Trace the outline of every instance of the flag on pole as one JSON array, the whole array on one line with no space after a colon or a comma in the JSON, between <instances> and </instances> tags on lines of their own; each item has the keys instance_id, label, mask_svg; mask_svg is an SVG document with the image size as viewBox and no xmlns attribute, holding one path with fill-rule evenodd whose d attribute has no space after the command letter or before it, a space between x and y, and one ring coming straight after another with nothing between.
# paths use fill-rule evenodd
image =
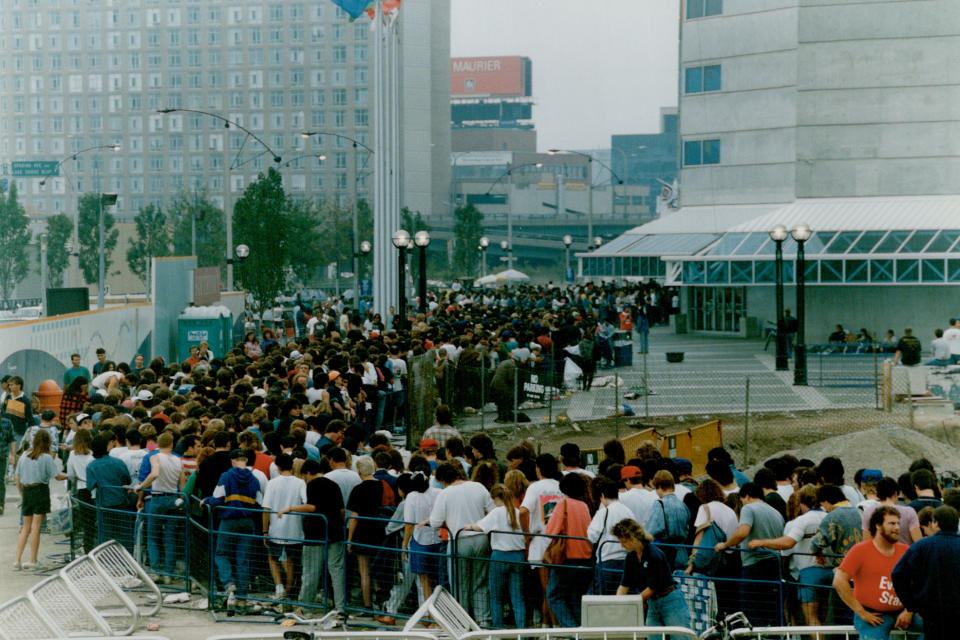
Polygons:
<instances>
[{"instance_id":1,"label":"flag on pole","mask_svg":"<svg viewBox=\"0 0 960 640\"><path fill-rule=\"evenodd\" d=\"M375 0L334 0L332 1L350 15L351 19L355 19L361 16L365 12L369 15L372 20L375 16ZM382 5L384 14L388 14L399 9L402 0L383 0Z\"/></svg>"}]
</instances>

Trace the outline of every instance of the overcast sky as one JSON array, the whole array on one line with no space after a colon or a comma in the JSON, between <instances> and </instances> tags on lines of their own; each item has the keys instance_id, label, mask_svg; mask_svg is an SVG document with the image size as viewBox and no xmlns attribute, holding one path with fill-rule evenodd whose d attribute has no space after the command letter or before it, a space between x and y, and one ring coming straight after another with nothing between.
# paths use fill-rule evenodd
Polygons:
<instances>
[{"instance_id":1,"label":"overcast sky","mask_svg":"<svg viewBox=\"0 0 960 640\"><path fill-rule=\"evenodd\" d=\"M539 149L557 148L580 149L609 148L611 134L657 132L660 107L677 105L678 0L452 0L451 53L452 57L511 55L527 56L532 59L534 110Z\"/></svg>"}]
</instances>

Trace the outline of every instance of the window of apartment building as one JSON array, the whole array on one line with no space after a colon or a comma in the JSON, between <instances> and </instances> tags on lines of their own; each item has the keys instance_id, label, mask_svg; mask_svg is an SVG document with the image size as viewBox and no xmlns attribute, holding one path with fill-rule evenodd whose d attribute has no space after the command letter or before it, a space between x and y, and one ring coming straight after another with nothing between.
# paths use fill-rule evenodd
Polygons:
<instances>
[{"instance_id":1,"label":"window of apartment building","mask_svg":"<svg viewBox=\"0 0 960 640\"><path fill-rule=\"evenodd\" d=\"M355 41L367 41L370 29L369 25L359 21L354 23L354 32L353 36Z\"/></svg>"},{"instance_id":2,"label":"window of apartment building","mask_svg":"<svg viewBox=\"0 0 960 640\"><path fill-rule=\"evenodd\" d=\"M347 103L347 94L346 89L334 89L331 94L332 98L332 105L337 106L345 106Z\"/></svg>"},{"instance_id":3,"label":"window of apartment building","mask_svg":"<svg viewBox=\"0 0 960 640\"><path fill-rule=\"evenodd\" d=\"M311 91L311 106L325 106L325 90L318 89Z\"/></svg>"},{"instance_id":4,"label":"window of apartment building","mask_svg":"<svg viewBox=\"0 0 960 640\"><path fill-rule=\"evenodd\" d=\"M346 30L346 25L340 23L336 23L331 26L331 37L334 42L339 42L343 41L345 36Z\"/></svg>"},{"instance_id":5,"label":"window of apartment building","mask_svg":"<svg viewBox=\"0 0 960 640\"><path fill-rule=\"evenodd\" d=\"M361 86L366 86L368 83L368 67L354 67L354 85Z\"/></svg>"},{"instance_id":6,"label":"window of apartment building","mask_svg":"<svg viewBox=\"0 0 960 640\"><path fill-rule=\"evenodd\" d=\"M720 139L713 139L709 140L685 140L683 149L684 155L684 166L712 165L720 163Z\"/></svg>"},{"instance_id":7,"label":"window of apartment building","mask_svg":"<svg viewBox=\"0 0 960 640\"><path fill-rule=\"evenodd\" d=\"M299 107L304 106L305 100L304 91L299 89L295 90L290 90L290 103L292 107Z\"/></svg>"},{"instance_id":8,"label":"window of apartment building","mask_svg":"<svg viewBox=\"0 0 960 640\"><path fill-rule=\"evenodd\" d=\"M248 33L250 44L254 45L258 45L262 44L262 27L249 27Z\"/></svg>"},{"instance_id":9,"label":"window of apartment building","mask_svg":"<svg viewBox=\"0 0 960 640\"><path fill-rule=\"evenodd\" d=\"M283 29L278 27L274 27L269 29L269 42L273 44L279 43L283 43Z\"/></svg>"},{"instance_id":10,"label":"window of apartment building","mask_svg":"<svg viewBox=\"0 0 960 640\"><path fill-rule=\"evenodd\" d=\"M270 92L270 107L282 107L284 102L283 90L275 90Z\"/></svg>"},{"instance_id":11,"label":"window of apartment building","mask_svg":"<svg viewBox=\"0 0 960 640\"><path fill-rule=\"evenodd\" d=\"M721 89L721 65L708 65L706 66L688 67L685 71L685 93L690 94L703 92L718 91Z\"/></svg>"},{"instance_id":12,"label":"window of apartment building","mask_svg":"<svg viewBox=\"0 0 960 640\"><path fill-rule=\"evenodd\" d=\"M346 121L346 112L343 110L333 110L334 120L334 128L344 128Z\"/></svg>"},{"instance_id":13,"label":"window of apartment building","mask_svg":"<svg viewBox=\"0 0 960 640\"><path fill-rule=\"evenodd\" d=\"M346 46L340 45L332 47L332 62L336 64L337 63L346 63L347 59Z\"/></svg>"},{"instance_id":14,"label":"window of apartment building","mask_svg":"<svg viewBox=\"0 0 960 640\"><path fill-rule=\"evenodd\" d=\"M311 28L311 42L316 43L323 42L325 39L325 30L323 25L313 25Z\"/></svg>"},{"instance_id":15,"label":"window of apartment building","mask_svg":"<svg viewBox=\"0 0 960 640\"><path fill-rule=\"evenodd\" d=\"M369 102L368 93L368 89L364 88L355 88L354 91L354 104L357 106L367 106Z\"/></svg>"},{"instance_id":16,"label":"window of apartment building","mask_svg":"<svg viewBox=\"0 0 960 640\"><path fill-rule=\"evenodd\" d=\"M268 13L270 21L278 22L283 20L283 6L280 4L271 4L268 8Z\"/></svg>"},{"instance_id":17,"label":"window of apartment building","mask_svg":"<svg viewBox=\"0 0 960 640\"><path fill-rule=\"evenodd\" d=\"M686 19L692 19L722 14L722 0L686 0Z\"/></svg>"},{"instance_id":18,"label":"window of apartment building","mask_svg":"<svg viewBox=\"0 0 960 640\"><path fill-rule=\"evenodd\" d=\"M364 44L354 44L354 62L368 62L368 46Z\"/></svg>"},{"instance_id":19,"label":"window of apartment building","mask_svg":"<svg viewBox=\"0 0 960 640\"><path fill-rule=\"evenodd\" d=\"M292 25L290 28L290 38L291 42L296 43L304 43L304 29L303 25Z\"/></svg>"},{"instance_id":20,"label":"window of apartment building","mask_svg":"<svg viewBox=\"0 0 960 640\"><path fill-rule=\"evenodd\" d=\"M367 109L357 109L355 112L355 126L360 127L364 127L369 126L369 115Z\"/></svg>"}]
</instances>

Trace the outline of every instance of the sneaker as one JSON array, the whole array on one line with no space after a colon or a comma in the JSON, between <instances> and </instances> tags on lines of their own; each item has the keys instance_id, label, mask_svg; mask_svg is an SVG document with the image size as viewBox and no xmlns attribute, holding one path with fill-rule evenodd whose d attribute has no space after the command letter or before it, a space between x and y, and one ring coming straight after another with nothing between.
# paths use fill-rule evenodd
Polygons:
<instances>
[{"instance_id":1,"label":"sneaker","mask_svg":"<svg viewBox=\"0 0 960 640\"><path fill-rule=\"evenodd\" d=\"M19 562L14 562L13 565L13 569L17 571L20 571L22 568L22 564Z\"/></svg>"},{"instance_id":2,"label":"sneaker","mask_svg":"<svg viewBox=\"0 0 960 640\"><path fill-rule=\"evenodd\" d=\"M40 567L39 563L33 562L26 562L22 564L22 568L25 570L36 570L40 568Z\"/></svg>"},{"instance_id":3,"label":"sneaker","mask_svg":"<svg viewBox=\"0 0 960 640\"><path fill-rule=\"evenodd\" d=\"M286 595L285 589L283 585L277 584L274 591L274 599L279 600L285 599Z\"/></svg>"}]
</instances>

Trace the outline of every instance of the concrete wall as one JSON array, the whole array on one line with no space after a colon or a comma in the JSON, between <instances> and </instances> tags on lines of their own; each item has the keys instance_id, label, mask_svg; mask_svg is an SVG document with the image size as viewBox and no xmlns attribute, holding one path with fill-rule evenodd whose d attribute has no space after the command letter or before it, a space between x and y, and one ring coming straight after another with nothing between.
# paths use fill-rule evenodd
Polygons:
<instances>
[{"instance_id":1,"label":"concrete wall","mask_svg":"<svg viewBox=\"0 0 960 640\"><path fill-rule=\"evenodd\" d=\"M197 265L195 256L186 258L167 258L154 260L153 279L154 302L156 314L152 357L162 356L169 362L172 358L176 358L177 319L182 311L189 305L193 298L192 284L193 272Z\"/></svg>"},{"instance_id":2,"label":"concrete wall","mask_svg":"<svg viewBox=\"0 0 960 640\"><path fill-rule=\"evenodd\" d=\"M72 353L80 353L82 365L91 368L96 361L95 350L101 347L105 349L110 360L130 362L138 351L149 357L149 344L153 326L153 307L147 303L78 313L33 321L0 325L0 375L18 375L24 378L26 391L33 392L44 379L52 379L62 386L62 376Z\"/></svg>"},{"instance_id":3,"label":"concrete wall","mask_svg":"<svg viewBox=\"0 0 960 640\"><path fill-rule=\"evenodd\" d=\"M922 343L926 354L929 349L935 327L947 328L949 318L960 316L960 286L807 286L806 291L806 337L808 343L824 343L836 324L842 324L846 330L856 332L862 327L881 338L890 328L900 337L905 327L911 327ZM775 286L747 287L747 315L759 318L761 327L767 320L775 322ZM796 315L796 295L794 287L788 285L785 289L785 305Z\"/></svg>"}]
</instances>

